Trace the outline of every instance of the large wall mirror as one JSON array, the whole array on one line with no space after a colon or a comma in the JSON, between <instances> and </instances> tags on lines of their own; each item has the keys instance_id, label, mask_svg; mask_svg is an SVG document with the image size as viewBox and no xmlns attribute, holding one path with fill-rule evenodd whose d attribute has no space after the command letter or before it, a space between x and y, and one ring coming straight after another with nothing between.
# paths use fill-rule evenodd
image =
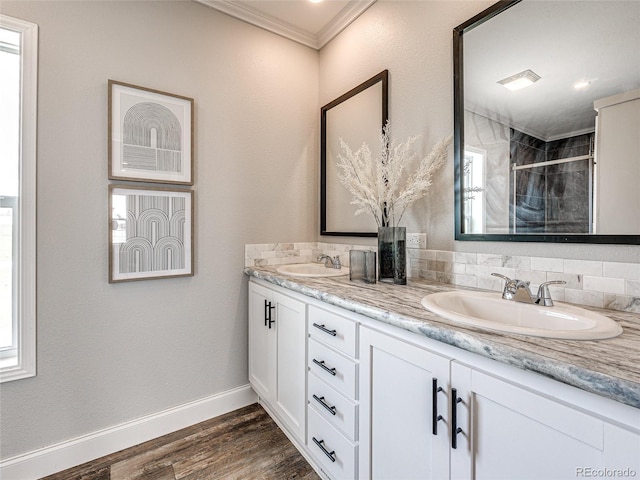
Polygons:
<instances>
[{"instance_id":1,"label":"large wall mirror","mask_svg":"<svg viewBox=\"0 0 640 480\"><path fill-rule=\"evenodd\" d=\"M384 70L321 108L321 235L350 236L368 236L373 237L377 235L377 222L369 215L363 214L355 216L357 208L351 204L351 194L338 178L337 157L341 153L340 144L341 137L354 151L364 143L368 144L374 156L378 150L382 129L388 118L388 71Z\"/></svg>"},{"instance_id":2,"label":"large wall mirror","mask_svg":"<svg viewBox=\"0 0 640 480\"><path fill-rule=\"evenodd\" d=\"M526 241L640 244L640 27L640 2L611 0L571 1L510 0L499 2L454 30L454 106L456 229L456 240Z\"/></svg>"}]
</instances>

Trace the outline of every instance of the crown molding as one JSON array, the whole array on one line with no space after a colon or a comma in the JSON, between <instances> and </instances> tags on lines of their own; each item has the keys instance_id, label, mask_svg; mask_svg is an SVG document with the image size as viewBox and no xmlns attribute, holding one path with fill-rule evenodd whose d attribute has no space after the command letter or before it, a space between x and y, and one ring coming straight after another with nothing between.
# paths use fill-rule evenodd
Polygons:
<instances>
[{"instance_id":1,"label":"crown molding","mask_svg":"<svg viewBox=\"0 0 640 480\"><path fill-rule=\"evenodd\" d=\"M319 50L349 25L373 4L377 0L353 0L316 35L251 7L237 0L195 0L198 2L231 16L314 49Z\"/></svg>"},{"instance_id":2,"label":"crown molding","mask_svg":"<svg viewBox=\"0 0 640 480\"><path fill-rule=\"evenodd\" d=\"M372 5L378 0L352 0L337 16L333 18L331 22L321 29L316 36L316 40L318 44L318 50L322 48L354 21Z\"/></svg>"}]
</instances>

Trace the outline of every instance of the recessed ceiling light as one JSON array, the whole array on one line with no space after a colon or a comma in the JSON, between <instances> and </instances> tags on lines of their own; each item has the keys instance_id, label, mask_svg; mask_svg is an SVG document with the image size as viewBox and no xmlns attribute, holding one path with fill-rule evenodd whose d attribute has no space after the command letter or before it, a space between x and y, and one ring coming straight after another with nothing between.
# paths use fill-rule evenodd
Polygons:
<instances>
[{"instance_id":1,"label":"recessed ceiling light","mask_svg":"<svg viewBox=\"0 0 640 480\"><path fill-rule=\"evenodd\" d=\"M577 90L579 90L587 88L590 84L591 82L587 80L581 80L574 83L573 88Z\"/></svg>"},{"instance_id":2,"label":"recessed ceiling light","mask_svg":"<svg viewBox=\"0 0 640 480\"><path fill-rule=\"evenodd\" d=\"M513 91L521 89L529 86L538 81L541 77L529 69L501 80L497 82L502 85L506 88Z\"/></svg>"},{"instance_id":3,"label":"recessed ceiling light","mask_svg":"<svg viewBox=\"0 0 640 480\"><path fill-rule=\"evenodd\" d=\"M312 3L318 3L322 2L322 0L308 0Z\"/></svg>"}]
</instances>

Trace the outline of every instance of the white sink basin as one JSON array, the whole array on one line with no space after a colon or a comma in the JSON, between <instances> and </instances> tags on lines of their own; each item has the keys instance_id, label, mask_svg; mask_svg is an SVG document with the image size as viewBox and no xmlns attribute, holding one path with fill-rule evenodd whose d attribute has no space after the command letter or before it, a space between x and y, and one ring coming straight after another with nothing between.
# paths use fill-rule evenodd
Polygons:
<instances>
[{"instance_id":1,"label":"white sink basin","mask_svg":"<svg viewBox=\"0 0 640 480\"><path fill-rule=\"evenodd\" d=\"M283 265L276 268L279 273L293 276L304 277L332 277L346 275L348 274L348 268L342 268L338 269L332 268L326 268L323 264L311 263L305 263L303 264L297 264Z\"/></svg>"},{"instance_id":2,"label":"white sink basin","mask_svg":"<svg viewBox=\"0 0 640 480\"><path fill-rule=\"evenodd\" d=\"M501 293L462 291L433 293L424 297L421 303L428 310L454 322L490 330L548 338L582 340L590 340L611 338L622 334L622 328L613 319L579 307L557 302L552 308L501 299Z\"/></svg>"}]
</instances>

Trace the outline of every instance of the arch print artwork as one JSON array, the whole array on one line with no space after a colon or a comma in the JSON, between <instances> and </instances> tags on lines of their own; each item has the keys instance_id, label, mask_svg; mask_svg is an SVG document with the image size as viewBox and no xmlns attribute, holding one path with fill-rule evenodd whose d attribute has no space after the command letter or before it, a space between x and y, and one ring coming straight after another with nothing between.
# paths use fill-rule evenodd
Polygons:
<instances>
[{"instance_id":1,"label":"arch print artwork","mask_svg":"<svg viewBox=\"0 0 640 480\"><path fill-rule=\"evenodd\" d=\"M109 80L108 108L109 112L109 179L193 185L193 99L123 83Z\"/></svg>"},{"instance_id":2,"label":"arch print artwork","mask_svg":"<svg viewBox=\"0 0 640 480\"><path fill-rule=\"evenodd\" d=\"M193 192L186 190L110 185L110 247L109 251L110 263L109 283L144 279L193 275Z\"/></svg>"}]
</instances>

